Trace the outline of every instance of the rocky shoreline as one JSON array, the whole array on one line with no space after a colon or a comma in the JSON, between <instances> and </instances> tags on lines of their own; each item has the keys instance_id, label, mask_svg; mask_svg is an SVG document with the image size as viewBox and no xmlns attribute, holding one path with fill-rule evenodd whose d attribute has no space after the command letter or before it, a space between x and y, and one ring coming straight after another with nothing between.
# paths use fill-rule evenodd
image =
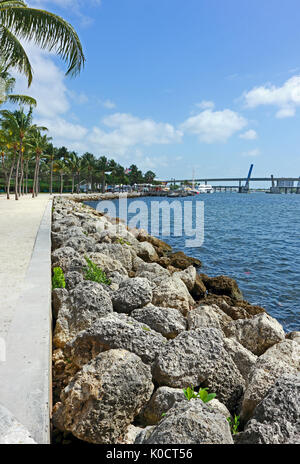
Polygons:
<instances>
[{"instance_id":1,"label":"rocky shoreline","mask_svg":"<svg viewBox=\"0 0 300 464\"><path fill-rule=\"evenodd\" d=\"M236 282L227 276L209 277L199 271L201 262L180 252L174 253L169 245L141 230L129 230L122 222L104 215L83 204L83 200L98 200L103 197L76 196L75 198L55 197L53 205L52 249L52 267L63 270L65 284L53 290L54 344L53 359L54 409L53 414L54 436L58 442L71 442L76 439L92 444L169 444L300 443L300 332L285 333L281 325L261 307L252 305L245 300ZM183 390L193 386L196 392L204 388L217 396L206 404L199 398L187 399ZM87 274L89 266L99 276L95 279ZM238 417L240 423L238 431L231 426ZM114 199L114 193L104 197Z\"/></svg>"}]
</instances>

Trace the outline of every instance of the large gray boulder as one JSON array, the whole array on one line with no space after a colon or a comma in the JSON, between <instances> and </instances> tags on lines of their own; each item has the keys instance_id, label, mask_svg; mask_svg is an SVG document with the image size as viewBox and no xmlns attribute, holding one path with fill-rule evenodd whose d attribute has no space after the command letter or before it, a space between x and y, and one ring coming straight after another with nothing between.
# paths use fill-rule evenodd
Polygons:
<instances>
[{"instance_id":1,"label":"large gray boulder","mask_svg":"<svg viewBox=\"0 0 300 464\"><path fill-rule=\"evenodd\" d=\"M191 331L186 331L182 333L162 347L153 367L153 375L156 382L160 385L164 385L176 388L184 388L190 386L198 386L208 378L218 364L220 357L223 353L223 340L222 333L216 329L212 328L205 328Z\"/></svg>"},{"instance_id":2,"label":"large gray boulder","mask_svg":"<svg viewBox=\"0 0 300 464\"><path fill-rule=\"evenodd\" d=\"M228 316L216 305L207 305L203 304L195 308L190 311L187 316L188 326L189 329L192 330L199 328L208 327L213 327L221 330L227 325L232 322L232 319Z\"/></svg>"},{"instance_id":3,"label":"large gray boulder","mask_svg":"<svg viewBox=\"0 0 300 464\"><path fill-rule=\"evenodd\" d=\"M184 394L183 389L172 388L168 387L159 387L156 391L151 398L148 404L144 408L141 413L142 419L147 425L154 425L158 423L166 412L173 407L176 402L188 401L187 400Z\"/></svg>"},{"instance_id":4,"label":"large gray boulder","mask_svg":"<svg viewBox=\"0 0 300 464\"><path fill-rule=\"evenodd\" d=\"M266 395L256 408L252 418L246 425L244 432L237 437L237 443L246 444L300 444L300 374L297 375L286 375L279 377L268 391Z\"/></svg>"},{"instance_id":5,"label":"large gray boulder","mask_svg":"<svg viewBox=\"0 0 300 464\"><path fill-rule=\"evenodd\" d=\"M100 354L88 364L84 366L82 370L78 372L68 386L62 391L61 400L55 407L53 417L53 424L62 431L69 431L76 437L87 442L97 444L113 444L125 438L128 432L128 427L143 406L150 398L154 387L152 383L150 368L144 364L138 356L124 350L111 350Z\"/></svg>"},{"instance_id":6,"label":"large gray boulder","mask_svg":"<svg viewBox=\"0 0 300 464\"><path fill-rule=\"evenodd\" d=\"M102 285L95 282L87 281L83 281L76 286L73 290L69 292L68 298L63 301L60 307L54 333L53 343L58 348L63 348L68 341L69 341L81 331L91 326L100 318L105 316L113 311L112 302L108 292L104 289Z\"/></svg>"},{"instance_id":7,"label":"large gray boulder","mask_svg":"<svg viewBox=\"0 0 300 464\"><path fill-rule=\"evenodd\" d=\"M233 440L231 434L228 422L224 416L203 403L201 400L190 400L192 401L176 403L166 414L156 427L150 429L144 436L143 444L233 444ZM140 442L140 437L138 436L136 442Z\"/></svg>"},{"instance_id":8,"label":"large gray boulder","mask_svg":"<svg viewBox=\"0 0 300 464\"><path fill-rule=\"evenodd\" d=\"M92 326L78 334L68 345L67 349L73 362L79 367L82 366L99 353L107 350L121 348L136 354L147 364L152 364L158 354L167 341L162 335L152 330L149 326L123 314L119 314L113 313L96 321Z\"/></svg>"},{"instance_id":9,"label":"large gray boulder","mask_svg":"<svg viewBox=\"0 0 300 464\"><path fill-rule=\"evenodd\" d=\"M117 312L130 314L134 309L140 308L151 302L152 298L152 289L149 281L145 278L135 277L137 278L128 279L122 282L121 283L118 290L114 292L112 297L114 309Z\"/></svg>"},{"instance_id":10,"label":"large gray boulder","mask_svg":"<svg viewBox=\"0 0 300 464\"><path fill-rule=\"evenodd\" d=\"M70 264L75 258L80 259L81 259L81 257L79 253L72 248L70 247L63 246L63 247L56 249L52 254L52 268L57 267L61 267L64 272L66 272L69 270Z\"/></svg>"},{"instance_id":11,"label":"large gray boulder","mask_svg":"<svg viewBox=\"0 0 300 464\"><path fill-rule=\"evenodd\" d=\"M157 307L151 304L148 304L142 308L136 309L131 313L131 317L132 317L138 321L144 323L150 327L157 332L161 333L165 337L169 339L173 339L180 333L186 330L187 326L186 320L179 310L172 308L163 308Z\"/></svg>"},{"instance_id":12,"label":"large gray boulder","mask_svg":"<svg viewBox=\"0 0 300 464\"><path fill-rule=\"evenodd\" d=\"M247 380L250 372L258 359L257 356L242 346L237 340L230 338L224 338L224 347L228 354L230 355L244 379Z\"/></svg>"},{"instance_id":13,"label":"large gray boulder","mask_svg":"<svg viewBox=\"0 0 300 464\"><path fill-rule=\"evenodd\" d=\"M96 244L95 251L103 254L111 258L116 261L119 261L122 265L128 272L132 270L133 260L131 247L129 245L117 243L107 244L101 243L103 244Z\"/></svg>"},{"instance_id":14,"label":"large gray boulder","mask_svg":"<svg viewBox=\"0 0 300 464\"><path fill-rule=\"evenodd\" d=\"M118 273L126 276L128 275L127 271L120 261L112 258L112 257L106 255L106 254L98 252L93 252L91 253L87 253L86 256L102 270L107 274L110 275L110 273L118 272Z\"/></svg>"},{"instance_id":15,"label":"large gray boulder","mask_svg":"<svg viewBox=\"0 0 300 464\"><path fill-rule=\"evenodd\" d=\"M139 261L140 258L138 258L134 261L134 265L136 268L136 277L146 278L152 283L153 288L161 283L161 281L170 277L170 272L166 269L156 263L148 263L143 261Z\"/></svg>"},{"instance_id":16,"label":"large gray boulder","mask_svg":"<svg viewBox=\"0 0 300 464\"><path fill-rule=\"evenodd\" d=\"M157 306L174 308L180 310L183 315L185 316L195 303L188 290L186 286L181 279L172 276L161 281L161 282L153 291L153 296L152 303Z\"/></svg>"},{"instance_id":17,"label":"large gray boulder","mask_svg":"<svg viewBox=\"0 0 300 464\"><path fill-rule=\"evenodd\" d=\"M268 349L262 356L260 356L250 371L246 389L243 401L241 415L244 421L247 421L252 415L255 408L261 401L272 386L278 377L287 374L297 374L300 369L300 347L297 342L290 340L285 340Z\"/></svg>"},{"instance_id":18,"label":"large gray boulder","mask_svg":"<svg viewBox=\"0 0 300 464\"><path fill-rule=\"evenodd\" d=\"M180 271L174 273L173 276L178 278L183 281L186 286L190 292L192 291L195 285L197 272L195 267L191 265L187 269Z\"/></svg>"},{"instance_id":19,"label":"large gray boulder","mask_svg":"<svg viewBox=\"0 0 300 464\"><path fill-rule=\"evenodd\" d=\"M260 356L271 346L279 342L285 338L284 330L277 320L265 313L263 313L255 316L251 319L236 320L224 328L225 333L227 337L235 338L240 343L247 349L256 355Z\"/></svg>"}]
</instances>

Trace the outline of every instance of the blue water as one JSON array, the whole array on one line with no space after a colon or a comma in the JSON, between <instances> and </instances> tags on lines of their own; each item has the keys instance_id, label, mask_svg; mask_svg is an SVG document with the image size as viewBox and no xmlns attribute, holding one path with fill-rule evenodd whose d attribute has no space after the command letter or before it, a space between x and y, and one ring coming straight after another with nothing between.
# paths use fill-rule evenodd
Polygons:
<instances>
[{"instance_id":1,"label":"blue water","mask_svg":"<svg viewBox=\"0 0 300 464\"><path fill-rule=\"evenodd\" d=\"M236 279L245 297L250 303L262 306L282 323L286 331L300 330L300 195L293 194L269 195L264 193L246 194L222 193L218 194L207 194L195 197L176 199L178 201L204 201L205 232L203 246L195 248L185 248L186 237L176 237L172 234L168 237L157 235L171 245L175 251L183 251L188 255L198 258L204 263L200 271L212 276L227 275ZM172 202L172 198L147 197L142 199L149 206L150 202L166 200ZM128 204L135 200L128 200ZM95 203L89 203L95 207Z\"/></svg>"}]
</instances>

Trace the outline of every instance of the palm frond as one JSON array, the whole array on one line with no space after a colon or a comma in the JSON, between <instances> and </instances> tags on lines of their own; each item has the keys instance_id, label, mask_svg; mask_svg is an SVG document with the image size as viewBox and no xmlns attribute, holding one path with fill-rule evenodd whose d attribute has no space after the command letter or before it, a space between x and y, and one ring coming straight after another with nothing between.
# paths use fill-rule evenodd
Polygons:
<instances>
[{"instance_id":1,"label":"palm frond","mask_svg":"<svg viewBox=\"0 0 300 464\"><path fill-rule=\"evenodd\" d=\"M33 71L28 57L23 47L20 42L14 34L6 27L2 24L1 9L0 10L0 43L1 59L5 63L7 67L12 67L16 68L19 72L24 74L27 78L29 87L31 83L33 76Z\"/></svg>"},{"instance_id":2,"label":"palm frond","mask_svg":"<svg viewBox=\"0 0 300 464\"><path fill-rule=\"evenodd\" d=\"M26 105L31 106L37 106L37 101L32 97L24 95L19 95L11 94L6 96L8 102Z\"/></svg>"},{"instance_id":3,"label":"palm frond","mask_svg":"<svg viewBox=\"0 0 300 464\"><path fill-rule=\"evenodd\" d=\"M66 74L75 75L79 73L84 65L85 59L80 41L76 32L70 24L62 18L52 13L45 10L23 7L24 6L8 7L3 8L1 4L0 11L0 24L8 29L19 38L35 42L40 47L54 52L62 58L68 65L68 69Z\"/></svg>"}]
</instances>

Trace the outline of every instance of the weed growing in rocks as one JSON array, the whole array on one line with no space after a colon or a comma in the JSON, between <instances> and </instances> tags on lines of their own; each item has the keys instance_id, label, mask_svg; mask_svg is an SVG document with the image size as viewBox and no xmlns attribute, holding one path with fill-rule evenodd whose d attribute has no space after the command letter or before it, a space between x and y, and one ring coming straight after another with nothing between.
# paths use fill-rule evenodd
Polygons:
<instances>
[{"instance_id":1,"label":"weed growing in rocks","mask_svg":"<svg viewBox=\"0 0 300 464\"><path fill-rule=\"evenodd\" d=\"M85 269L85 277L84 275L85 280L88 280L107 285L110 285L111 282L106 275L106 273L102 270L94 263L89 259L90 258L85 257L86 263L87 261L87 266Z\"/></svg>"},{"instance_id":2,"label":"weed growing in rocks","mask_svg":"<svg viewBox=\"0 0 300 464\"><path fill-rule=\"evenodd\" d=\"M226 418L229 423L231 430L232 434L234 435L238 434L238 430L240 423L240 416L235 415L233 420L231 417Z\"/></svg>"},{"instance_id":3,"label":"weed growing in rocks","mask_svg":"<svg viewBox=\"0 0 300 464\"><path fill-rule=\"evenodd\" d=\"M205 403L207 403L216 397L216 394L214 393L209 393L207 392L207 388L200 389L199 392L195 392L194 389L193 385L192 387L187 387L187 389L183 389L184 394L188 401L190 401L192 399L200 399Z\"/></svg>"},{"instance_id":4,"label":"weed growing in rocks","mask_svg":"<svg viewBox=\"0 0 300 464\"><path fill-rule=\"evenodd\" d=\"M55 267L53 270L52 284L52 288L53 290L57 288L65 288L66 286L64 274L63 270L59 267Z\"/></svg>"}]
</instances>

